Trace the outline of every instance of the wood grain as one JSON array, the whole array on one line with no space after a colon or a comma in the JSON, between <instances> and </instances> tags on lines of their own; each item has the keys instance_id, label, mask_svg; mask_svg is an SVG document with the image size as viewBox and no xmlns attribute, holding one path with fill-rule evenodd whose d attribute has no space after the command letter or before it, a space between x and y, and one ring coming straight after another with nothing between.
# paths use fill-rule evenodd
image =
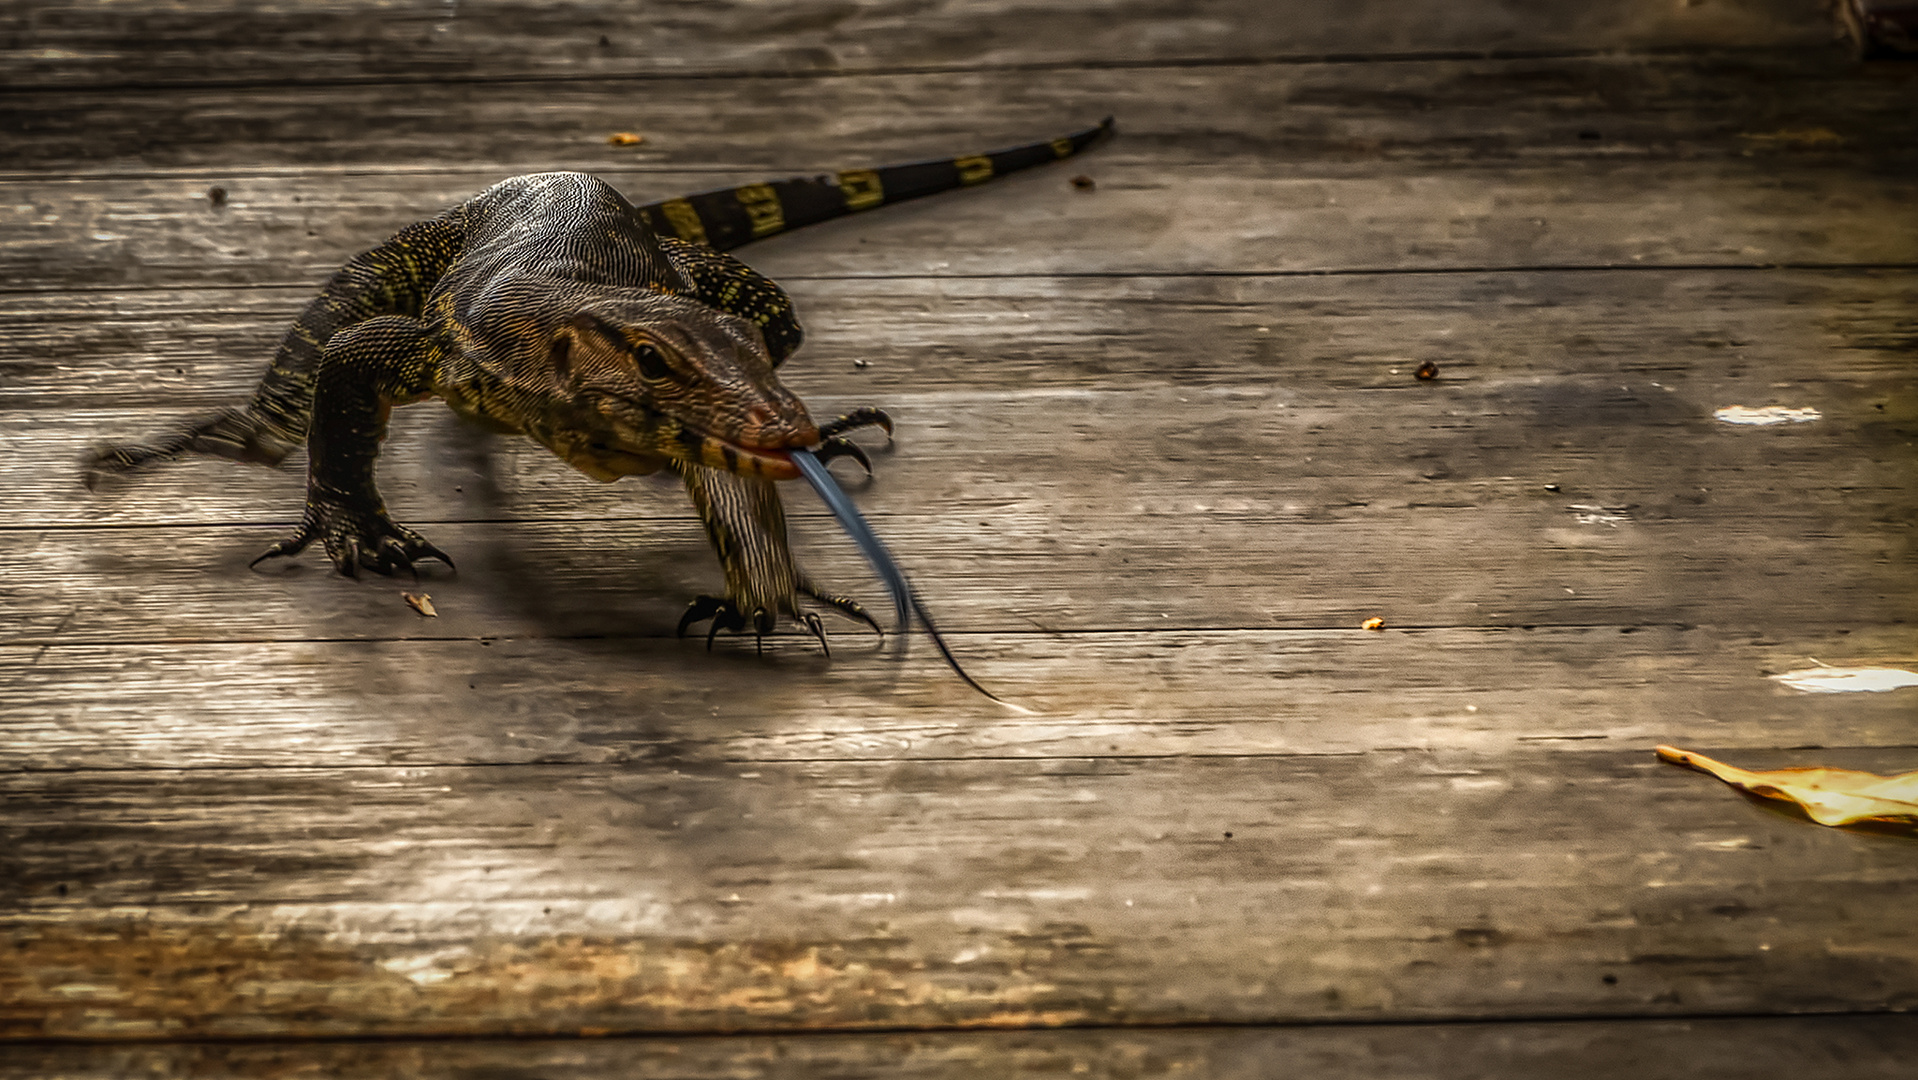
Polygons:
<instances>
[{"instance_id":1,"label":"wood grain","mask_svg":"<svg viewBox=\"0 0 1918 1080\"><path fill-rule=\"evenodd\" d=\"M807 173L889 161L942 157L1044 137L1111 114L1122 136L1073 167L1235 165L1293 172L1318 166L1389 162L1432 168L1525 159L1588 160L1749 157L1851 167L1913 153L1912 78L1894 69L1866 81L1828 58L1768 52L1748 55L1408 61L1384 65L1251 63L1020 72L965 71L761 81L742 95L739 81L710 78L488 85L430 83L407 89L405 107L393 108L389 85L184 90L140 94L117 91L14 91L0 120L0 178L44 182L53 177L165 176L240 190L259 175L299 175L313 188L342 175L451 170L497 175L567 168L598 172ZM637 146L609 146L610 133L641 133ZM1239 103L1233 110L1205 109L1220 99ZM970 103L964 112L941 107L956 98Z\"/></svg>"},{"instance_id":2,"label":"wood grain","mask_svg":"<svg viewBox=\"0 0 1918 1080\"><path fill-rule=\"evenodd\" d=\"M1915 877L1907 841L1805 827L1643 753L1472 753L1435 751L1341 757L694 765L11 774L1 864L12 966L0 970L0 1027L16 1036L378 1035L1286 1020L1911 1008L1918 944L1904 912ZM1909 768L1911 752L1826 755ZM1761 767L1788 755L1749 753Z\"/></svg>"},{"instance_id":3,"label":"wood grain","mask_svg":"<svg viewBox=\"0 0 1918 1080\"><path fill-rule=\"evenodd\" d=\"M900 442L859 497L912 566L952 630L1350 626L1376 612L1403 626L1737 623L1822 628L1895 623L1910 613L1913 383L1901 335L1907 276L1662 274L1314 281L808 283L830 316L813 348L869 367L794 366L793 381L822 414L873 401L899 417ZM242 566L295 517L301 477L198 460L89 495L72 464L97 439L160 429L166 411L83 409L51 388L96 365L137 386L182 388L178 410L215 403L144 352L182 327L180 316L89 324L54 366L39 357L44 337L19 340L22 399L47 404L0 421L5 530L16 641L381 637L416 631L384 587L350 585L308 566L251 575ZM712 560L673 484L594 485L522 440L475 440L439 409L402 411L381 471L390 505L463 561L458 580L434 580L444 614L431 632L459 637L661 634L690 594L711 586ZM808 500L796 499L809 558L827 580L866 580ZM1823 411L1818 422L1752 430L1712 420L1715 407L1782 402ZM1054 362L1089 334L1102 346L1074 370ZM1418 384L1408 369L1434 354L1445 361L1440 381ZM187 318L186 343L223 322L201 312ZM235 397L246 385L242 367L208 385ZM47 333L49 308L38 300L20 318ZM879 392L852 396L831 389L867 379Z\"/></svg>"},{"instance_id":4,"label":"wood grain","mask_svg":"<svg viewBox=\"0 0 1918 1080\"><path fill-rule=\"evenodd\" d=\"M779 281L821 276L1298 273L1514 269L1620 266L1910 265L1918 261L1918 227L1903 211L1913 193L1910 179L1730 161L1684 168L1625 162L1514 166L1492 176L1429 172L1382 176L1373 168L1339 177L1286 178L1218 166L1184 172L1113 165L1095 193L1074 192L1059 173L1008 178L1001 186L891 209L829 229L776 238L751 251L751 264ZM44 189L11 207L0 254L0 289L152 288L228 284L316 285L337 266L405 225L464 200L500 176L436 176L342 177L321 197L296 178L260 178L233 192L223 212L208 207L199 187L183 181L87 181ZM606 177L639 199L716 186L716 178L650 174L645 179L614 173Z\"/></svg>"},{"instance_id":5,"label":"wood grain","mask_svg":"<svg viewBox=\"0 0 1918 1080\"><path fill-rule=\"evenodd\" d=\"M931 391L1001 392L1264 385L1320 399L1402 400L1421 388L1408 375L1427 359L1440 366L1440 386L1478 393L1502 380L1541 386L1561 381L1672 386L1700 408L1793 395L1860 396L1866 410L1897 417L1917 340L1909 319L1912 271L1634 270L1315 276L1148 275L1111 277L801 278L788 284L807 329L807 344L780 375L810 400L878 400ZM288 325L313 293L297 286L0 294L0 406L12 417L90 414L102 437L129 436L104 425L155 423L135 411L186 412L230 406L250 392ZM12 520L56 521L47 511L6 505Z\"/></svg>"},{"instance_id":6,"label":"wood grain","mask_svg":"<svg viewBox=\"0 0 1918 1080\"><path fill-rule=\"evenodd\" d=\"M137 85L377 81L381 83L702 73L809 73L896 67L1003 67L1095 65L1254 56L1380 55L1549 50L1588 52L1681 47L1816 47L1829 44L1831 30L1814 9L1785 0L1678 6L1647 0L1606 0L1559 12L1516 3L1291 3L1282 19L1235 1L1102 3L1000 2L985 5L938 0L865 6L822 0L682 4L546 5L480 0L452 8L427 0L388 4L360 0L251 4L214 0L159 6L101 8L73 0L29 5L15 1L15 28L0 53L0 76L9 85Z\"/></svg>"},{"instance_id":7,"label":"wood grain","mask_svg":"<svg viewBox=\"0 0 1918 1080\"><path fill-rule=\"evenodd\" d=\"M1380 1025L1179 1031L1117 1030L545 1041L157 1046L23 1049L0 1076L84 1078L138 1074L216 1078L312 1073L374 1077L458 1077L480 1070L502 1079L670 1075L690 1078L964 1078L1052 1072L1149 1078L1198 1075L1228 1080L1252 1080L1286 1069L1329 1078L1527 1078L1549 1071L1563 1077L1660 1076L1739 1080L1769 1068L1792 1071L1834 1067L1863 1080L1903 1076L1914 1039L1905 1018L1886 1016L1487 1025Z\"/></svg>"},{"instance_id":8,"label":"wood grain","mask_svg":"<svg viewBox=\"0 0 1918 1080\"><path fill-rule=\"evenodd\" d=\"M1167 627L1306 629L1351 626L1376 614L1402 626L1679 625L1710 623L1823 631L1908 620L1913 566L1908 518L1884 520L1832 500L1752 519L1714 514L1607 525L1555 500L1516 492L1511 506L1330 511L1308 515L1224 513L1196 520L1174 505L1141 514L993 513L970 521L874 518L947 630L1060 632ZM668 635L690 597L718 587L717 567L696 520L672 519L419 525L460 563L460 573L424 571L441 616L423 629L395 596L406 581L342 581L315 554L248 572L247 563L293 527L296 494L281 525L34 531L0 533L0 554L12 567L4 592L12 621L5 640L18 644L130 641L377 639L417 633L471 637ZM801 557L819 579L884 604L835 529L815 520L798 527Z\"/></svg>"},{"instance_id":9,"label":"wood grain","mask_svg":"<svg viewBox=\"0 0 1918 1080\"><path fill-rule=\"evenodd\" d=\"M1918 1032L1906 1016L1800 1016L1737 1019L1444 1024L1370 1024L1275 1028L1139 1029L666 1037L628 1039L65 1046L11 1047L0 1073L9 1080L94 1080L107 1077L189 1075L207 1080L307 1075L434 1080L482 1073L500 1080L576 1080L667 1075L694 1080L935 1080L1054 1074L1159 1078L1201 1076L1214 1080L1262 1080L1276 1074L1307 1074L1332 1080L1528 1080L1545 1074L1582 1080L1624 1076L1742 1080L1771 1071L1810 1075L1829 1069L1859 1080L1903 1078L1918 1047Z\"/></svg>"},{"instance_id":10,"label":"wood grain","mask_svg":"<svg viewBox=\"0 0 1918 1080\"><path fill-rule=\"evenodd\" d=\"M412 638L385 641L125 643L0 647L0 706L13 737L0 749L0 770L300 767L318 759L340 768L395 764L641 763L1348 754L1385 749L1469 750L1488 756L1535 749L1649 749L1660 743L1745 750L1779 745L1912 746L1909 693L1822 695L1789 690L1771 676L1823 664L1907 666L1918 653L1918 631L1894 626L1828 632L1610 627L1363 632L1355 626L1325 631L1151 630L1062 634L955 634L952 643L978 677L1031 712L1015 716L974 695L942 668L921 640L906 654L843 634L829 662L807 638L777 637L763 656L738 641L715 649L654 639ZM433 622L388 628L389 635L434 633ZM380 606L400 617L397 589L386 589Z\"/></svg>"}]
</instances>

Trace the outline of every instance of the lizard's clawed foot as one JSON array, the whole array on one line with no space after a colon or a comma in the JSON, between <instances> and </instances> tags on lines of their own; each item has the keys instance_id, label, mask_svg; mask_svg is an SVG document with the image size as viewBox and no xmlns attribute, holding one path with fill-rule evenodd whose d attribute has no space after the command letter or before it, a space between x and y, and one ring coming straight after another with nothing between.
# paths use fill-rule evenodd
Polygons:
<instances>
[{"instance_id":1,"label":"lizard's clawed foot","mask_svg":"<svg viewBox=\"0 0 1918 1080\"><path fill-rule=\"evenodd\" d=\"M387 576L402 571L417 575L416 562L433 558L453 569L453 559L418 534L392 521L381 506L359 507L344 499L330 499L311 495L301 527L294 535L273 545L250 563L251 567L271 558L296 555L316 540L321 541L328 557L340 574L355 578L362 567Z\"/></svg>"},{"instance_id":2,"label":"lizard's clawed foot","mask_svg":"<svg viewBox=\"0 0 1918 1080\"><path fill-rule=\"evenodd\" d=\"M823 465L839 458L851 458L860 464L869 478L873 475L873 466L865 450L850 440L842 437L845 433L867 427L880 427L886 434L889 445L892 439L893 427L891 419L884 411L871 407L859 407L819 427L821 440L814 454Z\"/></svg>"},{"instance_id":3,"label":"lizard's clawed foot","mask_svg":"<svg viewBox=\"0 0 1918 1080\"><path fill-rule=\"evenodd\" d=\"M752 629L756 638L762 638L773 630L774 616L763 607L757 607L748 615L730 600L703 594L693 600L679 622L676 632L678 636L684 637L688 629L698 622L710 619L711 623L707 637L707 647L709 651L718 633L723 630L734 633L742 633Z\"/></svg>"},{"instance_id":4,"label":"lizard's clawed foot","mask_svg":"<svg viewBox=\"0 0 1918 1080\"><path fill-rule=\"evenodd\" d=\"M691 627L700 622L710 620L706 641L709 651L721 631L737 634L753 632L758 646L763 649L763 639L774 631L776 620L774 614L761 605L747 612L733 600L701 594L692 601L678 623L676 634L683 639ZM850 599L821 592L809 583L801 583L800 592L850 617L864 622L883 638L883 629L857 602ZM829 659L831 652L823 622L817 613L797 611L793 617L813 635Z\"/></svg>"}]
</instances>

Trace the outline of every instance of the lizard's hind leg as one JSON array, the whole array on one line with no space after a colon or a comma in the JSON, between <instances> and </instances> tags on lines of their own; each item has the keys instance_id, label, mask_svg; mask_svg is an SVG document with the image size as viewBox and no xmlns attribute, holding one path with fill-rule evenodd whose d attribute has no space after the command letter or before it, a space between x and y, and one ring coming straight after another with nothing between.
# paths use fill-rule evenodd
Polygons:
<instances>
[{"instance_id":1,"label":"lizard's hind leg","mask_svg":"<svg viewBox=\"0 0 1918 1080\"><path fill-rule=\"evenodd\" d=\"M306 440L313 409L317 373L326 345L336 333L370 318L389 315L418 316L431 288L459 252L463 242L461 210L457 209L407 227L383 244L357 256L336 272L290 327L248 404L195 421L150 442L108 445L97 448L83 460L83 478L90 489L104 476L126 474L192 452L274 467Z\"/></svg>"},{"instance_id":2,"label":"lizard's hind leg","mask_svg":"<svg viewBox=\"0 0 1918 1080\"><path fill-rule=\"evenodd\" d=\"M96 447L82 460L83 482L91 490L105 477L129 474L190 452L277 467L292 450L304 440L304 432L290 431L250 406L243 409L226 409L149 442L108 444Z\"/></svg>"}]
</instances>

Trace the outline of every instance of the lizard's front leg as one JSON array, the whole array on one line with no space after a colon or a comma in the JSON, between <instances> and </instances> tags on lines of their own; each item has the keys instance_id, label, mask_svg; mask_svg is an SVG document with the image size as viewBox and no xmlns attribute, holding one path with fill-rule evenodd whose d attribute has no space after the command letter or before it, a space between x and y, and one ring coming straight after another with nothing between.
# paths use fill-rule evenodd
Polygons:
<instances>
[{"instance_id":1,"label":"lizard's front leg","mask_svg":"<svg viewBox=\"0 0 1918 1080\"><path fill-rule=\"evenodd\" d=\"M724 597L701 596L694 600L679 625L680 634L699 620L712 619L708 642L721 630L768 635L782 616L802 623L826 646L825 631L817 614L799 608L801 594L879 629L877 624L856 601L820 592L796 567L790 549L782 503L773 481L675 461L720 560L726 584Z\"/></svg>"},{"instance_id":2,"label":"lizard's front leg","mask_svg":"<svg viewBox=\"0 0 1918 1080\"><path fill-rule=\"evenodd\" d=\"M420 559L435 558L451 567L453 560L417 534L390 520L374 482L374 467L392 406L417 401L431 395L439 356L419 321L405 316L384 316L360 322L330 338L316 373L313 417L308 439L309 459L308 490L303 523L294 535L275 544L253 562L296 554L318 539L339 573L354 577L362 566L383 574L409 570Z\"/></svg>"}]
</instances>

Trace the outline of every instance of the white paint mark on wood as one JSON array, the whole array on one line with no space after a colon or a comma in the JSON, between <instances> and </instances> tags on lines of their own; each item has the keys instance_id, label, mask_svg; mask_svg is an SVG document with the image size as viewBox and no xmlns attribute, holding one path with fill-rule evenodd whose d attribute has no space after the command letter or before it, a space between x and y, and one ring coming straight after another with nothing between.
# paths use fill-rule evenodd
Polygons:
<instances>
[{"instance_id":1,"label":"white paint mark on wood","mask_svg":"<svg viewBox=\"0 0 1918 1080\"><path fill-rule=\"evenodd\" d=\"M1571 504L1568 509L1572 511L1580 524L1593 525L1602 524L1615 529L1619 523L1629 519L1626 513L1627 508L1620 506L1606 506L1595 504Z\"/></svg>"},{"instance_id":2,"label":"white paint mark on wood","mask_svg":"<svg viewBox=\"0 0 1918 1080\"><path fill-rule=\"evenodd\" d=\"M1806 423L1821 419L1822 415L1817 409L1809 407L1795 408L1780 406L1768 406L1757 408L1738 405L1718 409L1713 414L1716 419L1726 423L1749 426L1770 426L1788 423Z\"/></svg>"},{"instance_id":3,"label":"white paint mark on wood","mask_svg":"<svg viewBox=\"0 0 1918 1080\"><path fill-rule=\"evenodd\" d=\"M1848 668L1821 667L1794 671L1772 676L1777 680L1797 690L1814 693L1867 692L1885 692L1918 685L1918 673L1903 669L1887 668Z\"/></svg>"},{"instance_id":4,"label":"white paint mark on wood","mask_svg":"<svg viewBox=\"0 0 1918 1080\"><path fill-rule=\"evenodd\" d=\"M398 956L380 961L380 967L403 976L418 985L426 986L446 980L454 974L451 962L468 953L467 949L462 947L453 947L429 952Z\"/></svg>"}]
</instances>

